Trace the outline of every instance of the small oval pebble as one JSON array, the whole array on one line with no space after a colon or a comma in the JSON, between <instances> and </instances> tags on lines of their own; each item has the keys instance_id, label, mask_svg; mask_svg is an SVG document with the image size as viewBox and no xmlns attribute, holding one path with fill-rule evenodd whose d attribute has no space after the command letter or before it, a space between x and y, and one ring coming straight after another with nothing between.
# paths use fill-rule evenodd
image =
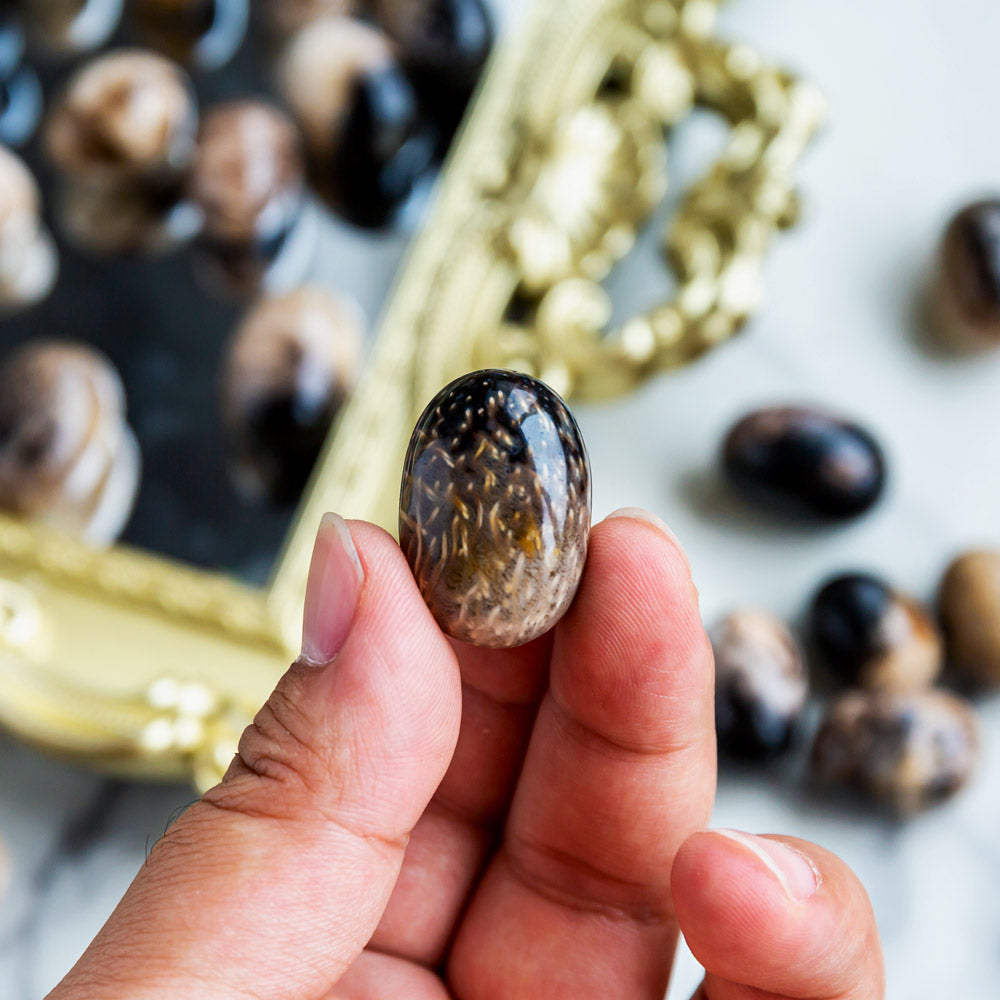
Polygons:
<instances>
[{"instance_id":1,"label":"small oval pebble","mask_svg":"<svg viewBox=\"0 0 1000 1000\"><path fill-rule=\"evenodd\" d=\"M198 135L197 155L188 180L188 193L203 215L200 245L217 281L228 290L244 293L254 291L264 284L269 270L283 253L302 214L305 194L304 164L297 130L287 114L267 102L247 99L225 102L210 109L204 116Z\"/></svg>"},{"instance_id":2,"label":"small oval pebble","mask_svg":"<svg viewBox=\"0 0 1000 1000\"><path fill-rule=\"evenodd\" d=\"M733 486L747 498L782 513L798 517L835 521L852 518L866 512L880 497L885 481L885 462L880 448L871 435L859 426L822 411L798 407L779 407L756 410L737 423L726 436L723 457L725 471Z\"/></svg>"},{"instance_id":3,"label":"small oval pebble","mask_svg":"<svg viewBox=\"0 0 1000 1000\"><path fill-rule=\"evenodd\" d=\"M14 352L0 369L0 508L72 531L96 543L110 542L120 533L131 511L138 486L139 456L135 439L126 422L124 390L116 369L102 354L82 344L34 341Z\"/></svg>"},{"instance_id":4,"label":"small oval pebble","mask_svg":"<svg viewBox=\"0 0 1000 1000\"><path fill-rule=\"evenodd\" d=\"M486 370L465 375L444 388L428 405L414 429L404 465L400 505L400 543L427 604L444 632L478 646L507 647L523 644L549 630L567 610L578 587L586 555L590 524L590 471L585 447L575 420L561 399L539 380L508 371Z\"/></svg>"},{"instance_id":5,"label":"small oval pebble","mask_svg":"<svg viewBox=\"0 0 1000 1000\"><path fill-rule=\"evenodd\" d=\"M917 602L897 592L877 577L867 574L845 574L828 581L818 592L812 604L809 623L813 645L831 674L843 685L898 691L914 690L931 685L940 672L943 658L942 642L933 619Z\"/></svg>"},{"instance_id":6,"label":"small oval pebble","mask_svg":"<svg viewBox=\"0 0 1000 1000\"><path fill-rule=\"evenodd\" d=\"M968 205L953 217L945 231L939 252L935 306L940 331L956 348L973 349L1000 346L1000 199L989 199Z\"/></svg>"},{"instance_id":7,"label":"small oval pebble","mask_svg":"<svg viewBox=\"0 0 1000 1000\"><path fill-rule=\"evenodd\" d=\"M942 624L945 632L949 666L978 685L1000 686L1000 552L988 550L966 552L954 560L945 573L940 591L939 601Z\"/></svg>"},{"instance_id":8,"label":"small oval pebble","mask_svg":"<svg viewBox=\"0 0 1000 1000\"><path fill-rule=\"evenodd\" d=\"M776 756L788 748L808 693L807 674L798 645L784 624L769 614L751 609L731 613L711 631L716 667L716 732L720 751L728 756L751 760L761 760Z\"/></svg>"},{"instance_id":9,"label":"small oval pebble","mask_svg":"<svg viewBox=\"0 0 1000 1000\"><path fill-rule=\"evenodd\" d=\"M820 781L852 786L904 816L949 798L966 784L980 759L976 720L972 708L957 696L935 689L911 693L850 692L841 696L830 707L815 739L812 756L813 772Z\"/></svg>"},{"instance_id":10,"label":"small oval pebble","mask_svg":"<svg viewBox=\"0 0 1000 1000\"><path fill-rule=\"evenodd\" d=\"M422 114L413 86L398 63L391 40L370 25L345 17L325 17L310 24L291 39L282 61L281 88L301 125L306 139L313 185L340 215L357 225L375 227L385 224L410 194L418 178L431 165L436 141Z\"/></svg>"},{"instance_id":11,"label":"small oval pebble","mask_svg":"<svg viewBox=\"0 0 1000 1000\"><path fill-rule=\"evenodd\" d=\"M245 495L281 502L298 501L324 443L332 421L352 389L360 369L363 342L363 323L360 310L352 301L318 287L306 286L286 294L263 298L245 317L224 351L220 390L223 414L236 482Z\"/></svg>"},{"instance_id":12,"label":"small oval pebble","mask_svg":"<svg viewBox=\"0 0 1000 1000\"><path fill-rule=\"evenodd\" d=\"M179 66L158 55L138 50L124 50L96 58L77 72L51 111L45 130L46 147L55 165L68 176L90 183L152 182L161 183L177 178L188 166L194 153L198 118L197 102L190 82Z\"/></svg>"}]
</instances>

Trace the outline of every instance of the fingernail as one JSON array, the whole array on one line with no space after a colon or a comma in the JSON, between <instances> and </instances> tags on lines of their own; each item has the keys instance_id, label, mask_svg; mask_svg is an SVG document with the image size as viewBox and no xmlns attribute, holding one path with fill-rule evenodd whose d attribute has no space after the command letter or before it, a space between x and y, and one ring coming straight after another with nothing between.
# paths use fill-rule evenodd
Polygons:
<instances>
[{"instance_id":1,"label":"fingernail","mask_svg":"<svg viewBox=\"0 0 1000 1000\"><path fill-rule=\"evenodd\" d=\"M718 829L711 832L735 841L754 854L771 872L777 879L788 896L793 900L800 901L807 899L815 893L821 882L821 876L814 863L804 854L780 841L727 829Z\"/></svg>"},{"instance_id":2,"label":"fingernail","mask_svg":"<svg viewBox=\"0 0 1000 1000\"><path fill-rule=\"evenodd\" d=\"M687 562L687 556L678 538L663 520L653 513L642 508L634 507L625 507L617 510L608 515L605 520L624 518L645 522L656 529L675 545Z\"/></svg>"},{"instance_id":3,"label":"fingernail","mask_svg":"<svg viewBox=\"0 0 1000 1000\"><path fill-rule=\"evenodd\" d=\"M327 512L322 519L314 547L307 583L303 624L302 658L317 664L325 664L332 660L340 650L349 633L364 580L364 571L346 523L339 515Z\"/></svg>"}]
</instances>

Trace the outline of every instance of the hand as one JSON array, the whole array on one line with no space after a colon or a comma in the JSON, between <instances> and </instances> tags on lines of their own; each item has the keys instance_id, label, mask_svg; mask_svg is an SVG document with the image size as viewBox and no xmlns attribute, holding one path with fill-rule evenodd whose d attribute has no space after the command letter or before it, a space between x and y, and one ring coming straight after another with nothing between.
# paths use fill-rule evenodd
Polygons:
<instances>
[{"instance_id":1,"label":"hand","mask_svg":"<svg viewBox=\"0 0 1000 1000\"><path fill-rule=\"evenodd\" d=\"M883 996L882 960L873 915L863 888L841 861L816 846L789 838L702 831L710 815L715 785L712 661L686 559L667 530L642 512L623 512L594 527L584 578L574 605L553 633L517 650L491 651L450 643L435 625L393 540L372 525L327 517L317 539L306 602L304 650L246 732L226 777L168 830L100 934L49 1000L146 1000L191 997L207 1000L501 1000L662 1000L679 928L708 972L700 995L709 1000L773 1000L777 997L877 1000Z\"/></svg>"}]
</instances>

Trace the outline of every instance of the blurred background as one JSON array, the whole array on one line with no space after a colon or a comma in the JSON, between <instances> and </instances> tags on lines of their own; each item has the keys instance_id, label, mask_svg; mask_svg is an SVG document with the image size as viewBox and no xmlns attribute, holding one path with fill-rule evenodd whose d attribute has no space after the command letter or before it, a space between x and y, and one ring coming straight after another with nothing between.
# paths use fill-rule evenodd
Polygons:
<instances>
[{"instance_id":1,"label":"blurred background","mask_svg":"<svg viewBox=\"0 0 1000 1000\"><path fill-rule=\"evenodd\" d=\"M994 123L1000 8L986 0L882 0L878 5L856 0L731 0L721 10L720 35L748 41L765 56L819 86L830 106L829 124L802 161L803 219L770 251L763 308L738 337L689 367L656 379L624 401L576 408L593 463L595 520L621 506L644 506L663 517L687 547L708 626L737 609L757 607L805 633L814 594L831 575L849 572L871 573L914 599L932 606L947 564L968 548L1000 547L1000 422L992 418L1000 379L1000 352L957 353L942 341L926 307L944 227L962 205L1000 194L1000 133ZM287 506L263 504L244 478L224 475L226 442L212 431L220 357L245 308L202 289L186 258L113 265L61 245L62 274L46 302L0 321L3 350L41 335L82 339L103 349L124 375L130 419L148 468L125 539L197 564L223 568L254 582L265 578L292 512ZM887 953L890 998L994 998L1000 985L1000 902L988 887L999 878L1000 703L980 691L972 698L981 733L981 753L968 785L943 804L903 819L856 798L818 793L808 775L808 743L830 697L820 683L789 752L763 764L723 761L714 824L753 831L794 833L835 851L854 867L871 894ZM188 787L139 785L106 778L41 756L0 735L0 833L7 883L0 907L0 997L41 997L70 967L104 920L172 816L194 797ZM721 444L735 422L755 409L788 404L824 408L855 422L876 441L885 455L886 485L870 512L836 524L802 523L747 503L721 470ZM388 228L358 228L310 200L319 249L309 275L324 287L351 294L372 328L433 187L422 174L401 214ZM623 318L669 294L670 282L657 251L660 225L684 189L720 154L726 133L720 121L698 114L670 137L670 193L661 212L608 284ZM226 68L193 74L202 102L259 91L259 51L250 44ZM502 39L515 28L531 0L489 0ZM60 183L36 138L25 147L49 200ZM682 952L669 998L687 998L699 979L695 962ZM47 90L66 76L56 63L38 68ZM142 348L139 336L171 346L158 352Z\"/></svg>"}]
</instances>

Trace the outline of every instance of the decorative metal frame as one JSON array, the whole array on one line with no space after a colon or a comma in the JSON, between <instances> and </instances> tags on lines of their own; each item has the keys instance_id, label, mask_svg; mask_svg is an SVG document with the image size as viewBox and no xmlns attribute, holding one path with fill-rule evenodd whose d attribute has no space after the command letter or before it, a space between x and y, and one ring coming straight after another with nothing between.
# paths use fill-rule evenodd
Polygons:
<instances>
[{"instance_id":1,"label":"decorative metal frame","mask_svg":"<svg viewBox=\"0 0 1000 1000\"><path fill-rule=\"evenodd\" d=\"M763 259L773 236L797 218L794 167L823 118L823 101L812 87L763 62L752 48L715 37L718 0L537 0L520 35L499 50L442 181L430 218L401 271L362 383L333 429L269 587L263 590L120 547L99 551L42 528L0 516L0 724L34 744L117 772L153 778L191 778L202 788L216 781L232 755L240 733L296 651L312 536L323 512L330 509L395 528L399 474L411 427L427 399L454 376L475 367L502 366L533 372L573 399L607 398L630 390L655 373L686 363L736 333L759 300ZM667 188L665 135L697 105L716 111L732 128L723 156L684 196L664 238L664 253L678 283L672 300L609 331L610 303L600 283L627 252Z\"/></svg>"}]
</instances>

